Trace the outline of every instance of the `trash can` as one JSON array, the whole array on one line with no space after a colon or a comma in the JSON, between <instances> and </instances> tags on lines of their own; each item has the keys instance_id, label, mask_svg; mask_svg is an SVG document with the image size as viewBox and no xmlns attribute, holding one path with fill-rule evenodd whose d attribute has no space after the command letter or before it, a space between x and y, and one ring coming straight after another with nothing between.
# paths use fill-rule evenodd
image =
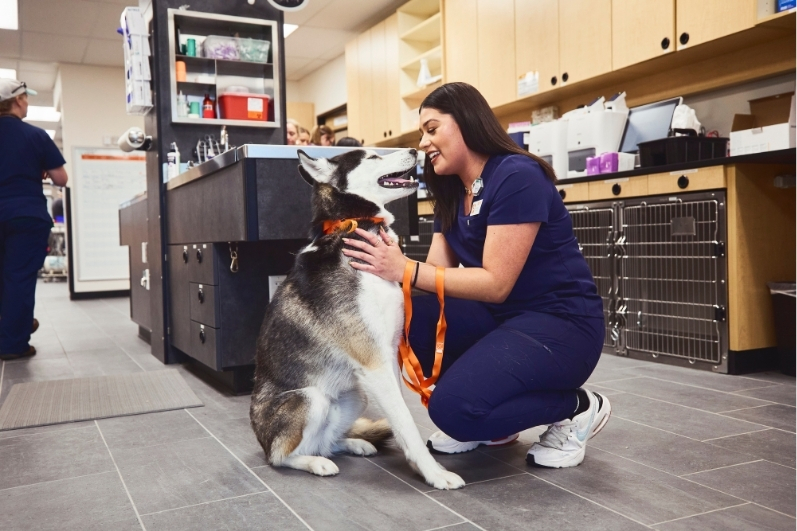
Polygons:
<instances>
[{"instance_id":1,"label":"trash can","mask_svg":"<svg viewBox=\"0 0 797 531\"><path fill-rule=\"evenodd\" d=\"M793 282L769 282L768 286L772 295L774 318L778 348L780 369L785 374L795 376L795 362L797 354L795 346L796 340L795 320L796 316L795 308L797 300L795 290L797 285Z\"/></svg>"}]
</instances>

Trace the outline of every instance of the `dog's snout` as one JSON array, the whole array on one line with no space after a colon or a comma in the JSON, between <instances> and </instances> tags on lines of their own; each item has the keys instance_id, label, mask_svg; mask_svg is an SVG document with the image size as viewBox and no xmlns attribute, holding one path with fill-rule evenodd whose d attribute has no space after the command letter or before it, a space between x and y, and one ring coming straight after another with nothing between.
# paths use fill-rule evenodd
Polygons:
<instances>
[{"instance_id":1,"label":"dog's snout","mask_svg":"<svg viewBox=\"0 0 797 531\"><path fill-rule=\"evenodd\" d=\"M409 148L409 153L412 157L416 157L417 155L417 150L413 148L411 148L410 150Z\"/></svg>"}]
</instances>

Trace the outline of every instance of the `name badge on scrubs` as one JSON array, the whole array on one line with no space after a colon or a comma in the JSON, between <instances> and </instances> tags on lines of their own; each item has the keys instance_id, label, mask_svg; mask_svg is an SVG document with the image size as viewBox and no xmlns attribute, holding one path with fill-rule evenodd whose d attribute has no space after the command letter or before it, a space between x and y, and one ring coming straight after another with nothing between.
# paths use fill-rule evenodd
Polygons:
<instances>
[{"instance_id":1,"label":"name badge on scrubs","mask_svg":"<svg viewBox=\"0 0 797 531\"><path fill-rule=\"evenodd\" d=\"M473 202L471 209L470 216L475 216L479 214L482 203L483 200Z\"/></svg>"}]
</instances>

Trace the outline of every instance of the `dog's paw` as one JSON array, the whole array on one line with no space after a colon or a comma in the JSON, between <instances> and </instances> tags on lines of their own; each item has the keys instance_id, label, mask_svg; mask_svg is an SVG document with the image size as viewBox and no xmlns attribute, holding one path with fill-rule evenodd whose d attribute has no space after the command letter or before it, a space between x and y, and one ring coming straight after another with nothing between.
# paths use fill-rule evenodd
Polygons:
<instances>
[{"instance_id":1,"label":"dog's paw","mask_svg":"<svg viewBox=\"0 0 797 531\"><path fill-rule=\"evenodd\" d=\"M460 476L452 472L441 470L429 475L425 479L428 484L436 489L445 490L452 490L459 489L465 486L465 483Z\"/></svg>"},{"instance_id":2,"label":"dog's paw","mask_svg":"<svg viewBox=\"0 0 797 531\"><path fill-rule=\"evenodd\" d=\"M364 456L371 456L376 454L377 450L374 445L369 442L362 439L357 439L350 438L339 441L338 445L340 450L353 455Z\"/></svg>"},{"instance_id":3,"label":"dog's paw","mask_svg":"<svg viewBox=\"0 0 797 531\"><path fill-rule=\"evenodd\" d=\"M339 474L339 469L335 463L328 459L323 457L314 457L308 464L308 471L319 476L331 476Z\"/></svg>"}]
</instances>

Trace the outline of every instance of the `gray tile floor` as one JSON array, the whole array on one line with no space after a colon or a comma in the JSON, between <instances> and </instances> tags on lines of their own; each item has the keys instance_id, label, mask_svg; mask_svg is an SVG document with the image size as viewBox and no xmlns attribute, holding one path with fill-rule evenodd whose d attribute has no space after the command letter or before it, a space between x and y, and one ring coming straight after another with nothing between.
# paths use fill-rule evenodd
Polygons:
<instances>
[{"instance_id":1,"label":"gray tile floor","mask_svg":"<svg viewBox=\"0 0 797 531\"><path fill-rule=\"evenodd\" d=\"M433 491L412 473L395 447L387 445L374 458L336 457L341 474L329 479L267 466L248 424L248 397L232 396L200 379L186 367L178 368L206 406L199 408L0 433L0 529L230 529L400 530L623 529L795 529L795 379L771 372L742 377L717 375L604 355L588 384L611 398L615 414L603 432L591 442L585 462L577 468L562 470L529 469L524 462L525 452L542 430L527 430L514 445L440 458L441 464L463 476L469 486L457 492ZM40 284L37 295L41 327L32 339L40 354L32 359L1 364L0 400L4 400L14 383L161 369L129 319L127 298L70 302L65 284ZM405 395L424 437L435 429L415 395Z\"/></svg>"}]
</instances>

